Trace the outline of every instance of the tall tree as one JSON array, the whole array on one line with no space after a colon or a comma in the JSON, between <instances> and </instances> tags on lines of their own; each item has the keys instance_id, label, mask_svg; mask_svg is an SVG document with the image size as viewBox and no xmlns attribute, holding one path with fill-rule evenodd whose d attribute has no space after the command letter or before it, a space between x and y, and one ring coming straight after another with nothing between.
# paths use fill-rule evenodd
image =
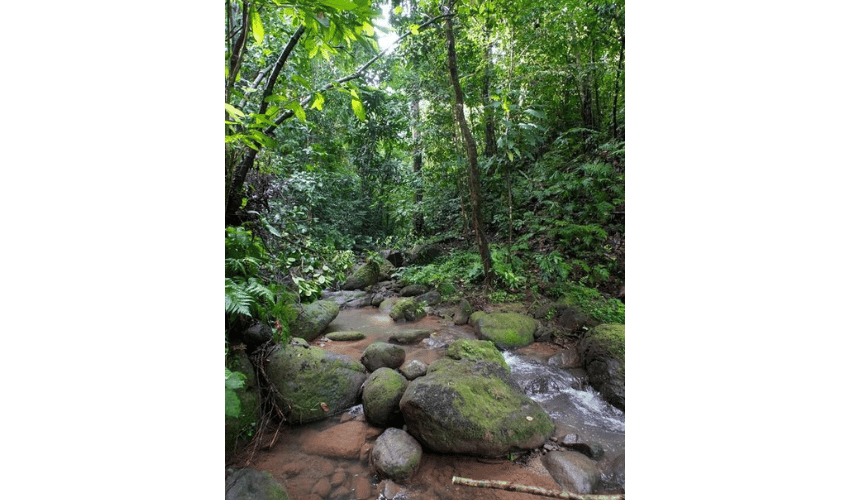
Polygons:
<instances>
[{"instance_id":1,"label":"tall tree","mask_svg":"<svg viewBox=\"0 0 850 500\"><path fill-rule=\"evenodd\" d=\"M447 44L447 55L450 77L454 92L454 112L466 149L468 164L468 176L470 200L473 226L484 273L484 287L489 289L493 276L491 256L483 222L481 189L479 175L477 145L466 120L464 106L464 96L460 84L457 66L452 17L448 15L450 11L448 7L443 11L447 16L445 20Z\"/></svg>"}]
</instances>

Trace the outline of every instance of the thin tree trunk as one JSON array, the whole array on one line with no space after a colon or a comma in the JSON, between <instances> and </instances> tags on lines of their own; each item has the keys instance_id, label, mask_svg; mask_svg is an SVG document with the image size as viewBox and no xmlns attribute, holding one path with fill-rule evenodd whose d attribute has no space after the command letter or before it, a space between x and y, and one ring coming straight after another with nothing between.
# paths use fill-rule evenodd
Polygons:
<instances>
[{"instance_id":1,"label":"thin tree trunk","mask_svg":"<svg viewBox=\"0 0 850 500\"><path fill-rule=\"evenodd\" d=\"M621 44L620 49L617 73L615 80L614 99L612 109L612 137L617 137L617 112L620 78L622 73L622 69L624 57L625 37L624 33L621 32L620 40Z\"/></svg>"},{"instance_id":2,"label":"thin tree trunk","mask_svg":"<svg viewBox=\"0 0 850 500\"><path fill-rule=\"evenodd\" d=\"M490 77L492 69L492 64L491 57L493 42L487 44L484 56L486 61L482 85L482 100L484 108L485 142L485 157L492 158L496 153L497 145L495 135L495 125L494 112L491 106L490 91ZM489 40L489 30L485 35Z\"/></svg>"},{"instance_id":3,"label":"thin tree trunk","mask_svg":"<svg viewBox=\"0 0 850 500\"><path fill-rule=\"evenodd\" d=\"M421 176L422 156L420 126L420 108L419 101L420 99L418 81L414 86L411 107L413 126L412 134L414 151L413 158L413 162L415 201L413 223L415 235L422 236L424 223L421 204L422 200L422 181Z\"/></svg>"},{"instance_id":4,"label":"thin tree trunk","mask_svg":"<svg viewBox=\"0 0 850 500\"><path fill-rule=\"evenodd\" d=\"M472 212L472 219L484 274L484 287L489 289L492 279L492 262L488 244L484 229L482 210L482 205L476 144L465 118L463 93L460 86L456 60L455 41L453 34L453 25L451 17L446 17L447 52L450 75L454 90L455 114L466 148L468 162L470 201Z\"/></svg>"},{"instance_id":5,"label":"thin tree trunk","mask_svg":"<svg viewBox=\"0 0 850 500\"><path fill-rule=\"evenodd\" d=\"M557 490L549 490L532 486L526 486L505 481L477 480L453 476L452 483L455 484L480 488L488 488L519 492L554 498L558 498L570 500L625 500L625 494L605 495L581 494Z\"/></svg>"}]
</instances>

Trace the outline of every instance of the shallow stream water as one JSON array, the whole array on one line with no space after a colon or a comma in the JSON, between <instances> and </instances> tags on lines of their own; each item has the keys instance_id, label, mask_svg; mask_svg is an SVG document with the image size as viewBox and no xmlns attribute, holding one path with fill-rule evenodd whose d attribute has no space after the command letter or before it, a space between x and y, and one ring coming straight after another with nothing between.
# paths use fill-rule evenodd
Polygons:
<instances>
[{"instance_id":1,"label":"shallow stream water","mask_svg":"<svg viewBox=\"0 0 850 500\"><path fill-rule=\"evenodd\" d=\"M530 494L452 485L452 476L476 479L505 480L546 489L560 489L543 466L538 453L522 454L509 459L492 459L424 453L419 471L413 479L402 485L382 480L371 472L368 462L368 453L375 439L384 430L368 425L360 405L344 413L313 424L283 427L278 432L271 447L257 451L248 463L240 464L271 472L288 490L292 500L354 500L397 499L420 500L449 499L516 500L541 498ZM617 493L624 485L613 482L610 471L614 459L625 453L625 418L624 413L605 402L588 384L583 369L563 369L547 361L565 349L548 343L536 343L522 349L503 352L514 378L527 394L549 412L556 424L558 440L569 434L578 436L578 442L600 447L605 451L597 463L604 481L596 493ZM459 338L477 339L471 327L455 325L449 320L430 315L414 323L397 323L376 308L343 309L324 333L355 330L365 333L367 338L357 341L330 341L324 335L310 344L358 359L371 342L386 341L394 333L414 329L432 330L431 336L418 344L402 346L406 352L406 361L416 359L429 364L441 357L450 343Z\"/></svg>"}]
</instances>

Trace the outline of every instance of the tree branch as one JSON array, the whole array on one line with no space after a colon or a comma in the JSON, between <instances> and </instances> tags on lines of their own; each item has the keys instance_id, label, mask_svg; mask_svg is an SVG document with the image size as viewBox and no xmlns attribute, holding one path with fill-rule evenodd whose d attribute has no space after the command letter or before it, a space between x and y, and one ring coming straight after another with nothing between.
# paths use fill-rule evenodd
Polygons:
<instances>
[{"instance_id":1,"label":"tree branch","mask_svg":"<svg viewBox=\"0 0 850 500\"><path fill-rule=\"evenodd\" d=\"M272 95L274 86L283 66L301 37L305 31L305 26L302 24L292 36L277 61L266 85L261 101L259 114L264 114L268 107L266 99Z\"/></svg>"},{"instance_id":2,"label":"tree branch","mask_svg":"<svg viewBox=\"0 0 850 500\"><path fill-rule=\"evenodd\" d=\"M505 481L475 480L454 476L451 483L467 486L482 488L488 488L527 493L542 496L572 500L625 500L625 494L611 495L602 495L580 494L564 491L543 489L538 487L521 485Z\"/></svg>"}]
</instances>

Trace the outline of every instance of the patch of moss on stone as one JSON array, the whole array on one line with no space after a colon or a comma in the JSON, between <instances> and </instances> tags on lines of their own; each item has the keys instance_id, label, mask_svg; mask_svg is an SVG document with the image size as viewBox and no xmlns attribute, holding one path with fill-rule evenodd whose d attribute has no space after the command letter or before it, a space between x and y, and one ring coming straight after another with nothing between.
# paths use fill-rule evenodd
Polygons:
<instances>
[{"instance_id":1,"label":"patch of moss on stone","mask_svg":"<svg viewBox=\"0 0 850 500\"><path fill-rule=\"evenodd\" d=\"M496 363L510 371L509 367L505 361L502 355L491 341L487 340L479 340L459 339L451 344L446 351L446 356L455 360L468 359L472 361L484 361Z\"/></svg>"},{"instance_id":2,"label":"patch of moss on stone","mask_svg":"<svg viewBox=\"0 0 850 500\"><path fill-rule=\"evenodd\" d=\"M538 323L534 318L518 313L498 313L484 314L474 313L470 319L470 323L473 324L483 339L493 341L497 347L505 349L527 346L534 341L534 333L537 329Z\"/></svg>"},{"instance_id":3,"label":"patch of moss on stone","mask_svg":"<svg viewBox=\"0 0 850 500\"><path fill-rule=\"evenodd\" d=\"M614 357L624 364L625 362L625 325L610 323L598 325L588 332L588 337L594 339L610 353Z\"/></svg>"},{"instance_id":4,"label":"patch of moss on stone","mask_svg":"<svg viewBox=\"0 0 850 500\"><path fill-rule=\"evenodd\" d=\"M365 338L367 336L365 334L359 331L340 331L338 332L333 332L326 335L328 339L336 341L345 341L360 340Z\"/></svg>"},{"instance_id":5,"label":"patch of moss on stone","mask_svg":"<svg viewBox=\"0 0 850 500\"><path fill-rule=\"evenodd\" d=\"M394 321L400 321L405 320L412 321L420 319L425 316L424 305L416 301L413 297L405 297L403 298L399 298L392 306L389 315Z\"/></svg>"}]
</instances>

